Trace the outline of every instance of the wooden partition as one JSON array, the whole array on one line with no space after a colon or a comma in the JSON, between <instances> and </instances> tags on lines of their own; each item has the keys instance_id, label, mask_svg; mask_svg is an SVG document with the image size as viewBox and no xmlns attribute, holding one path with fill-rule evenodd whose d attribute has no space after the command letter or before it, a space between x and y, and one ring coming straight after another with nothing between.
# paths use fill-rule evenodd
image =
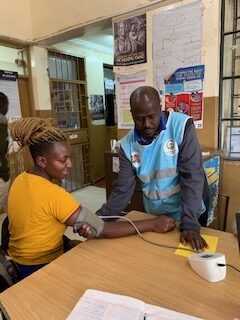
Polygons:
<instances>
[{"instance_id":1,"label":"wooden partition","mask_svg":"<svg viewBox=\"0 0 240 320\"><path fill-rule=\"evenodd\" d=\"M218 97L208 97L204 99L203 125L203 129L198 129L196 130L200 145L203 148L217 148L218 140Z\"/></svg>"}]
</instances>

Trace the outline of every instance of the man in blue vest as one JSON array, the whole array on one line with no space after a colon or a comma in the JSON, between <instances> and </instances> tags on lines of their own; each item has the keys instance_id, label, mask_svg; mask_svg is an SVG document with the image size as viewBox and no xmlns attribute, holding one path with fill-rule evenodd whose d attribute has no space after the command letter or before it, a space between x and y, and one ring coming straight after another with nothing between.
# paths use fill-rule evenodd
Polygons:
<instances>
[{"instance_id":1,"label":"man in blue vest","mask_svg":"<svg viewBox=\"0 0 240 320\"><path fill-rule=\"evenodd\" d=\"M156 215L164 214L180 222L180 240L183 244L190 243L193 249L201 251L208 246L205 240L201 237L199 220L206 221L206 209L203 199L206 183L202 157L194 126L193 119L181 113L173 112L161 112L160 101L158 93L153 87L144 86L134 90L130 98L131 111L135 126L121 141L121 147L119 156L120 162L120 170L117 181L108 200L96 214L103 216L116 215L125 209L135 189L136 177L140 179L142 186L144 207L146 212Z\"/></svg>"}]
</instances>

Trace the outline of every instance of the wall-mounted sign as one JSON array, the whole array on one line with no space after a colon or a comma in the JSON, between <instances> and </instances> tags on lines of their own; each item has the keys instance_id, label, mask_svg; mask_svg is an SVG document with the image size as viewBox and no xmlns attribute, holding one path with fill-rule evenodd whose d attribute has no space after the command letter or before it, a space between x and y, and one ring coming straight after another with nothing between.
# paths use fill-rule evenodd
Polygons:
<instances>
[{"instance_id":1,"label":"wall-mounted sign","mask_svg":"<svg viewBox=\"0 0 240 320\"><path fill-rule=\"evenodd\" d=\"M8 71L4 70L0 70L0 92L2 92L8 97L9 103L8 111L7 115L6 115L9 121L10 122L11 122L21 117L21 111L19 97L18 84L17 80L18 76L17 72Z\"/></svg>"}]
</instances>

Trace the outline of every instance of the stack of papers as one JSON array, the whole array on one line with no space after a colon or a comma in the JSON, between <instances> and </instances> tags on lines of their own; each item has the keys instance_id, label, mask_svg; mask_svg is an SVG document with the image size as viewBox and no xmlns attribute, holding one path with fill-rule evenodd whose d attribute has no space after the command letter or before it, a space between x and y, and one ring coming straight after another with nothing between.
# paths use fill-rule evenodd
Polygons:
<instances>
[{"instance_id":1,"label":"stack of papers","mask_svg":"<svg viewBox=\"0 0 240 320\"><path fill-rule=\"evenodd\" d=\"M142 301L131 297L104 292L96 290L88 289L80 299L67 319L68 320L140 320L197 320L201 319L194 317L181 313L180 313L167 309L146 304Z\"/></svg>"}]
</instances>

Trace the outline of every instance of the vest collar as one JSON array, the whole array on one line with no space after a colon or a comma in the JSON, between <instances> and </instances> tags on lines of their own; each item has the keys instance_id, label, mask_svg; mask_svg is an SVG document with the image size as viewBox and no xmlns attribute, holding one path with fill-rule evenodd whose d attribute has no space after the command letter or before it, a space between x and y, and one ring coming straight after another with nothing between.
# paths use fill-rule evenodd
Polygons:
<instances>
[{"instance_id":1,"label":"vest collar","mask_svg":"<svg viewBox=\"0 0 240 320\"><path fill-rule=\"evenodd\" d=\"M152 143L152 141L158 137L162 130L165 130L166 128L167 119L165 114L163 111L160 116L160 120L158 129L153 137L149 138L144 137L141 135L139 130L135 127L134 130L134 138L135 142L137 142L142 145L147 145Z\"/></svg>"}]
</instances>

